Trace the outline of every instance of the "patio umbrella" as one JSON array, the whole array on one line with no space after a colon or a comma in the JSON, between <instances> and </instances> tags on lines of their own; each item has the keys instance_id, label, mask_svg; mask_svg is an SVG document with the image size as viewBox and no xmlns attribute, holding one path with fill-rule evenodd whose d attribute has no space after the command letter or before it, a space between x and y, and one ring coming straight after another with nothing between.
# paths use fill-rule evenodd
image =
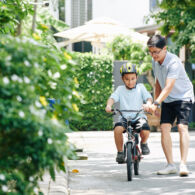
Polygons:
<instances>
[{"instance_id":1,"label":"patio umbrella","mask_svg":"<svg viewBox=\"0 0 195 195\"><path fill-rule=\"evenodd\" d=\"M120 24L116 21L112 19L103 17L101 18L96 18L85 23L87 24L80 26L61 32L54 34L54 36L65 38L68 40L62 43L61 42L61 46L65 46L71 43L73 43L83 41L88 41L97 46L97 47L101 47L106 43L112 41L115 37L119 35L123 35L130 36L133 42L139 42L145 45L148 39L148 37L142 34L135 32L131 30L125 26Z\"/></svg>"}]
</instances>

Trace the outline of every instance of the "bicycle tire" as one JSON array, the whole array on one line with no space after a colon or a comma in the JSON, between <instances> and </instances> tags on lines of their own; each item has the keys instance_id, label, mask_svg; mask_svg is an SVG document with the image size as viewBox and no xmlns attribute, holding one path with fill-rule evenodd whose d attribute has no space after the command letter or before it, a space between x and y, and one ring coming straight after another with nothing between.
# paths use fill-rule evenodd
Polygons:
<instances>
[{"instance_id":1,"label":"bicycle tire","mask_svg":"<svg viewBox=\"0 0 195 195\"><path fill-rule=\"evenodd\" d=\"M127 177L128 181L132 181L132 170L133 172L132 167L132 162L133 164L132 159L132 143L130 142L128 143L127 144L127 148L126 146L127 154Z\"/></svg>"},{"instance_id":2,"label":"bicycle tire","mask_svg":"<svg viewBox=\"0 0 195 195\"><path fill-rule=\"evenodd\" d=\"M123 149L124 155L124 159L126 159L126 144L124 144Z\"/></svg>"},{"instance_id":3,"label":"bicycle tire","mask_svg":"<svg viewBox=\"0 0 195 195\"><path fill-rule=\"evenodd\" d=\"M139 162L140 162L137 149L135 145L135 149L134 147L135 151L135 153L137 158L135 159L134 160L134 173L135 175L139 175Z\"/></svg>"}]
</instances>

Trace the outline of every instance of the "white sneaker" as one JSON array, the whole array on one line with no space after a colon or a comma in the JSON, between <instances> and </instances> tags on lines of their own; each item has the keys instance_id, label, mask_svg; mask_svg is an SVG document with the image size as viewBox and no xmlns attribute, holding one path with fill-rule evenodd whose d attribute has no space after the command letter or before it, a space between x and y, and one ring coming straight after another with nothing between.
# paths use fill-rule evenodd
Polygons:
<instances>
[{"instance_id":1,"label":"white sneaker","mask_svg":"<svg viewBox=\"0 0 195 195\"><path fill-rule=\"evenodd\" d=\"M180 164L180 170L179 174L181 177L186 176L188 176L189 172L186 165L184 164Z\"/></svg>"},{"instance_id":2,"label":"white sneaker","mask_svg":"<svg viewBox=\"0 0 195 195\"><path fill-rule=\"evenodd\" d=\"M157 174L158 175L164 175L173 174L177 173L177 169L176 169L175 165L171 165L169 164L163 169L158 171Z\"/></svg>"}]
</instances>

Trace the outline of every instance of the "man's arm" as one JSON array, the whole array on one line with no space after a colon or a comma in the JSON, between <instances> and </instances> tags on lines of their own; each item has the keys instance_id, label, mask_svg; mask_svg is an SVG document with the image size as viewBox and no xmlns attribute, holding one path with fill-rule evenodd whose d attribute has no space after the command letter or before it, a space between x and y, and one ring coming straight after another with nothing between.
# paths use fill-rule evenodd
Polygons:
<instances>
[{"instance_id":1,"label":"man's arm","mask_svg":"<svg viewBox=\"0 0 195 195\"><path fill-rule=\"evenodd\" d=\"M155 87L154 96L154 100L156 100L160 94L162 90L161 89L158 79L156 77Z\"/></svg>"},{"instance_id":2,"label":"man's arm","mask_svg":"<svg viewBox=\"0 0 195 195\"><path fill-rule=\"evenodd\" d=\"M158 80L156 81L155 90L155 102L159 104L168 96L172 89L175 83L176 79L170 78L169 77L166 81L165 87L161 90L161 88L159 84ZM150 107L149 105L149 111L151 112L155 112L157 109L158 105L157 105L153 103Z\"/></svg>"},{"instance_id":3,"label":"man's arm","mask_svg":"<svg viewBox=\"0 0 195 195\"><path fill-rule=\"evenodd\" d=\"M170 78L169 77L166 81L164 89L162 89L162 90L158 96L155 95L155 97L157 97L155 100L160 104L162 101L166 99L170 92L171 92L176 80L177 79Z\"/></svg>"}]
</instances>

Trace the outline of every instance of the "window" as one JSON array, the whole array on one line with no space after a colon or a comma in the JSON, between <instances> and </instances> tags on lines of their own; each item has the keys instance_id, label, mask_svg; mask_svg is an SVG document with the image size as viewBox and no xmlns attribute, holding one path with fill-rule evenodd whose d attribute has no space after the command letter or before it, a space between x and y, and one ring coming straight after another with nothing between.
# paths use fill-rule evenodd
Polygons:
<instances>
[{"instance_id":1,"label":"window","mask_svg":"<svg viewBox=\"0 0 195 195\"><path fill-rule=\"evenodd\" d=\"M155 10L156 9L158 4L158 0L150 0L150 10L151 12Z\"/></svg>"}]
</instances>

